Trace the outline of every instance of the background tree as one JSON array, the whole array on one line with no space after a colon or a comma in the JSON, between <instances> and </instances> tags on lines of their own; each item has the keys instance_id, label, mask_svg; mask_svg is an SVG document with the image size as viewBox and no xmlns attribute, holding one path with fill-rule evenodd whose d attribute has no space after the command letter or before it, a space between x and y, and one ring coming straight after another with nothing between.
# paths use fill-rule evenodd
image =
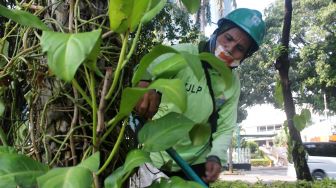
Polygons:
<instances>
[{"instance_id":1,"label":"background tree","mask_svg":"<svg viewBox=\"0 0 336 188\"><path fill-rule=\"evenodd\" d=\"M295 104L299 105L304 104L310 104L316 112L320 113L325 110L324 99L324 94L326 98L327 109L329 109L329 114L333 114L335 110L334 104L336 95L334 82L335 76L334 68L335 54L333 50L335 46L335 15L336 10L335 5L332 1L315 0L295 1L293 3L293 13L289 49L291 65L289 73L292 89L295 94L294 99ZM265 10L265 20L267 28L266 36L264 42L259 51L251 57L244 61L243 66L239 67L242 88L241 101L241 108L243 109L252 104L269 103L273 103L276 107L280 107L275 100L275 89L277 77L275 69L273 65L276 58L283 49L278 45L281 39L282 17L284 14L284 1L278 0Z\"/></svg>"}]
</instances>

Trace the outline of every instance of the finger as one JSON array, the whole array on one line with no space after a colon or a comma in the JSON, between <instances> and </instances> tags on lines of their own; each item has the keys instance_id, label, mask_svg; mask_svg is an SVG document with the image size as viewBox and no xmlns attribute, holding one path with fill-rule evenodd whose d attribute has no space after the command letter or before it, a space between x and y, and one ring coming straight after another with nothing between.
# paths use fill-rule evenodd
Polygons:
<instances>
[{"instance_id":1,"label":"finger","mask_svg":"<svg viewBox=\"0 0 336 188\"><path fill-rule=\"evenodd\" d=\"M144 95L137 106L137 112L140 116L144 116L146 115L148 110L149 100L148 93L145 93Z\"/></svg>"},{"instance_id":2,"label":"finger","mask_svg":"<svg viewBox=\"0 0 336 188\"><path fill-rule=\"evenodd\" d=\"M148 110L147 114L148 112L148 118L152 118L156 113L158 110L159 105L160 101L159 95L156 91L152 90L154 91L151 91L150 96L151 99L149 105Z\"/></svg>"}]
</instances>

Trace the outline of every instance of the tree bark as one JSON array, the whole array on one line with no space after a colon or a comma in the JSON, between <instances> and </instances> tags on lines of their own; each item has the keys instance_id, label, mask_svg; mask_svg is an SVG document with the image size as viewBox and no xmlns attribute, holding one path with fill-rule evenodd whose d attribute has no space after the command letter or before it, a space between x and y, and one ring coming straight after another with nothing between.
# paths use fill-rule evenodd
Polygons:
<instances>
[{"instance_id":1,"label":"tree bark","mask_svg":"<svg viewBox=\"0 0 336 188\"><path fill-rule=\"evenodd\" d=\"M284 97L284 105L287 119L288 123L288 126L290 137L289 143L292 147L292 152L293 161L295 166L297 177L298 179L303 180L303 179L311 181L312 179L307 163L305 156L305 152L303 148L300 132L296 129L294 125L293 118L295 114L295 108L292 95L291 93L290 82L288 75L290 65L289 56L288 58L290 32L292 12L292 0L285 0L285 10L284 23L282 33L282 39L281 43L284 48L281 53L279 57L277 58L275 66L279 73L281 81L283 95Z\"/></svg>"}]
</instances>

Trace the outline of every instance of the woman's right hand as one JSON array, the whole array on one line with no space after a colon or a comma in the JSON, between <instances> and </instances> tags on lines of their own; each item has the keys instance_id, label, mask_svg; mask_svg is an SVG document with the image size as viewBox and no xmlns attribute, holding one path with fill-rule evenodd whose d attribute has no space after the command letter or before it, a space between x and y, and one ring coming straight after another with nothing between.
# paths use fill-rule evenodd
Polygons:
<instances>
[{"instance_id":1,"label":"woman's right hand","mask_svg":"<svg viewBox=\"0 0 336 188\"><path fill-rule=\"evenodd\" d=\"M145 118L146 119L150 119L155 115L158 110L161 98L161 95L158 93L153 89L144 94L144 95L138 102L135 108L135 110L137 114L138 115ZM150 82L146 81L140 81L137 87L146 88L149 86Z\"/></svg>"}]
</instances>

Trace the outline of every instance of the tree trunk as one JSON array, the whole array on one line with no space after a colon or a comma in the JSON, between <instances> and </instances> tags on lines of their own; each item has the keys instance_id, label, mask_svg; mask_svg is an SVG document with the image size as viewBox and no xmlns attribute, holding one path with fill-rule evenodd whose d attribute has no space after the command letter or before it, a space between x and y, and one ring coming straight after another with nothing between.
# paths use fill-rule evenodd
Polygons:
<instances>
[{"instance_id":1,"label":"tree trunk","mask_svg":"<svg viewBox=\"0 0 336 188\"><path fill-rule=\"evenodd\" d=\"M279 71L284 99L285 110L288 122L288 126L290 137L289 143L292 147L292 154L297 176L298 179L303 180L303 179L311 181L312 179L307 163L305 156L305 152L303 148L300 132L296 129L294 125L293 118L295 114L295 108L291 92L289 79L288 74L290 63L288 56L288 49L291 23L292 11L292 0L285 0L285 9L284 24L282 34L282 40L281 42L284 48L281 53L281 55L277 58L275 68Z\"/></svg>"}]
</instances>

